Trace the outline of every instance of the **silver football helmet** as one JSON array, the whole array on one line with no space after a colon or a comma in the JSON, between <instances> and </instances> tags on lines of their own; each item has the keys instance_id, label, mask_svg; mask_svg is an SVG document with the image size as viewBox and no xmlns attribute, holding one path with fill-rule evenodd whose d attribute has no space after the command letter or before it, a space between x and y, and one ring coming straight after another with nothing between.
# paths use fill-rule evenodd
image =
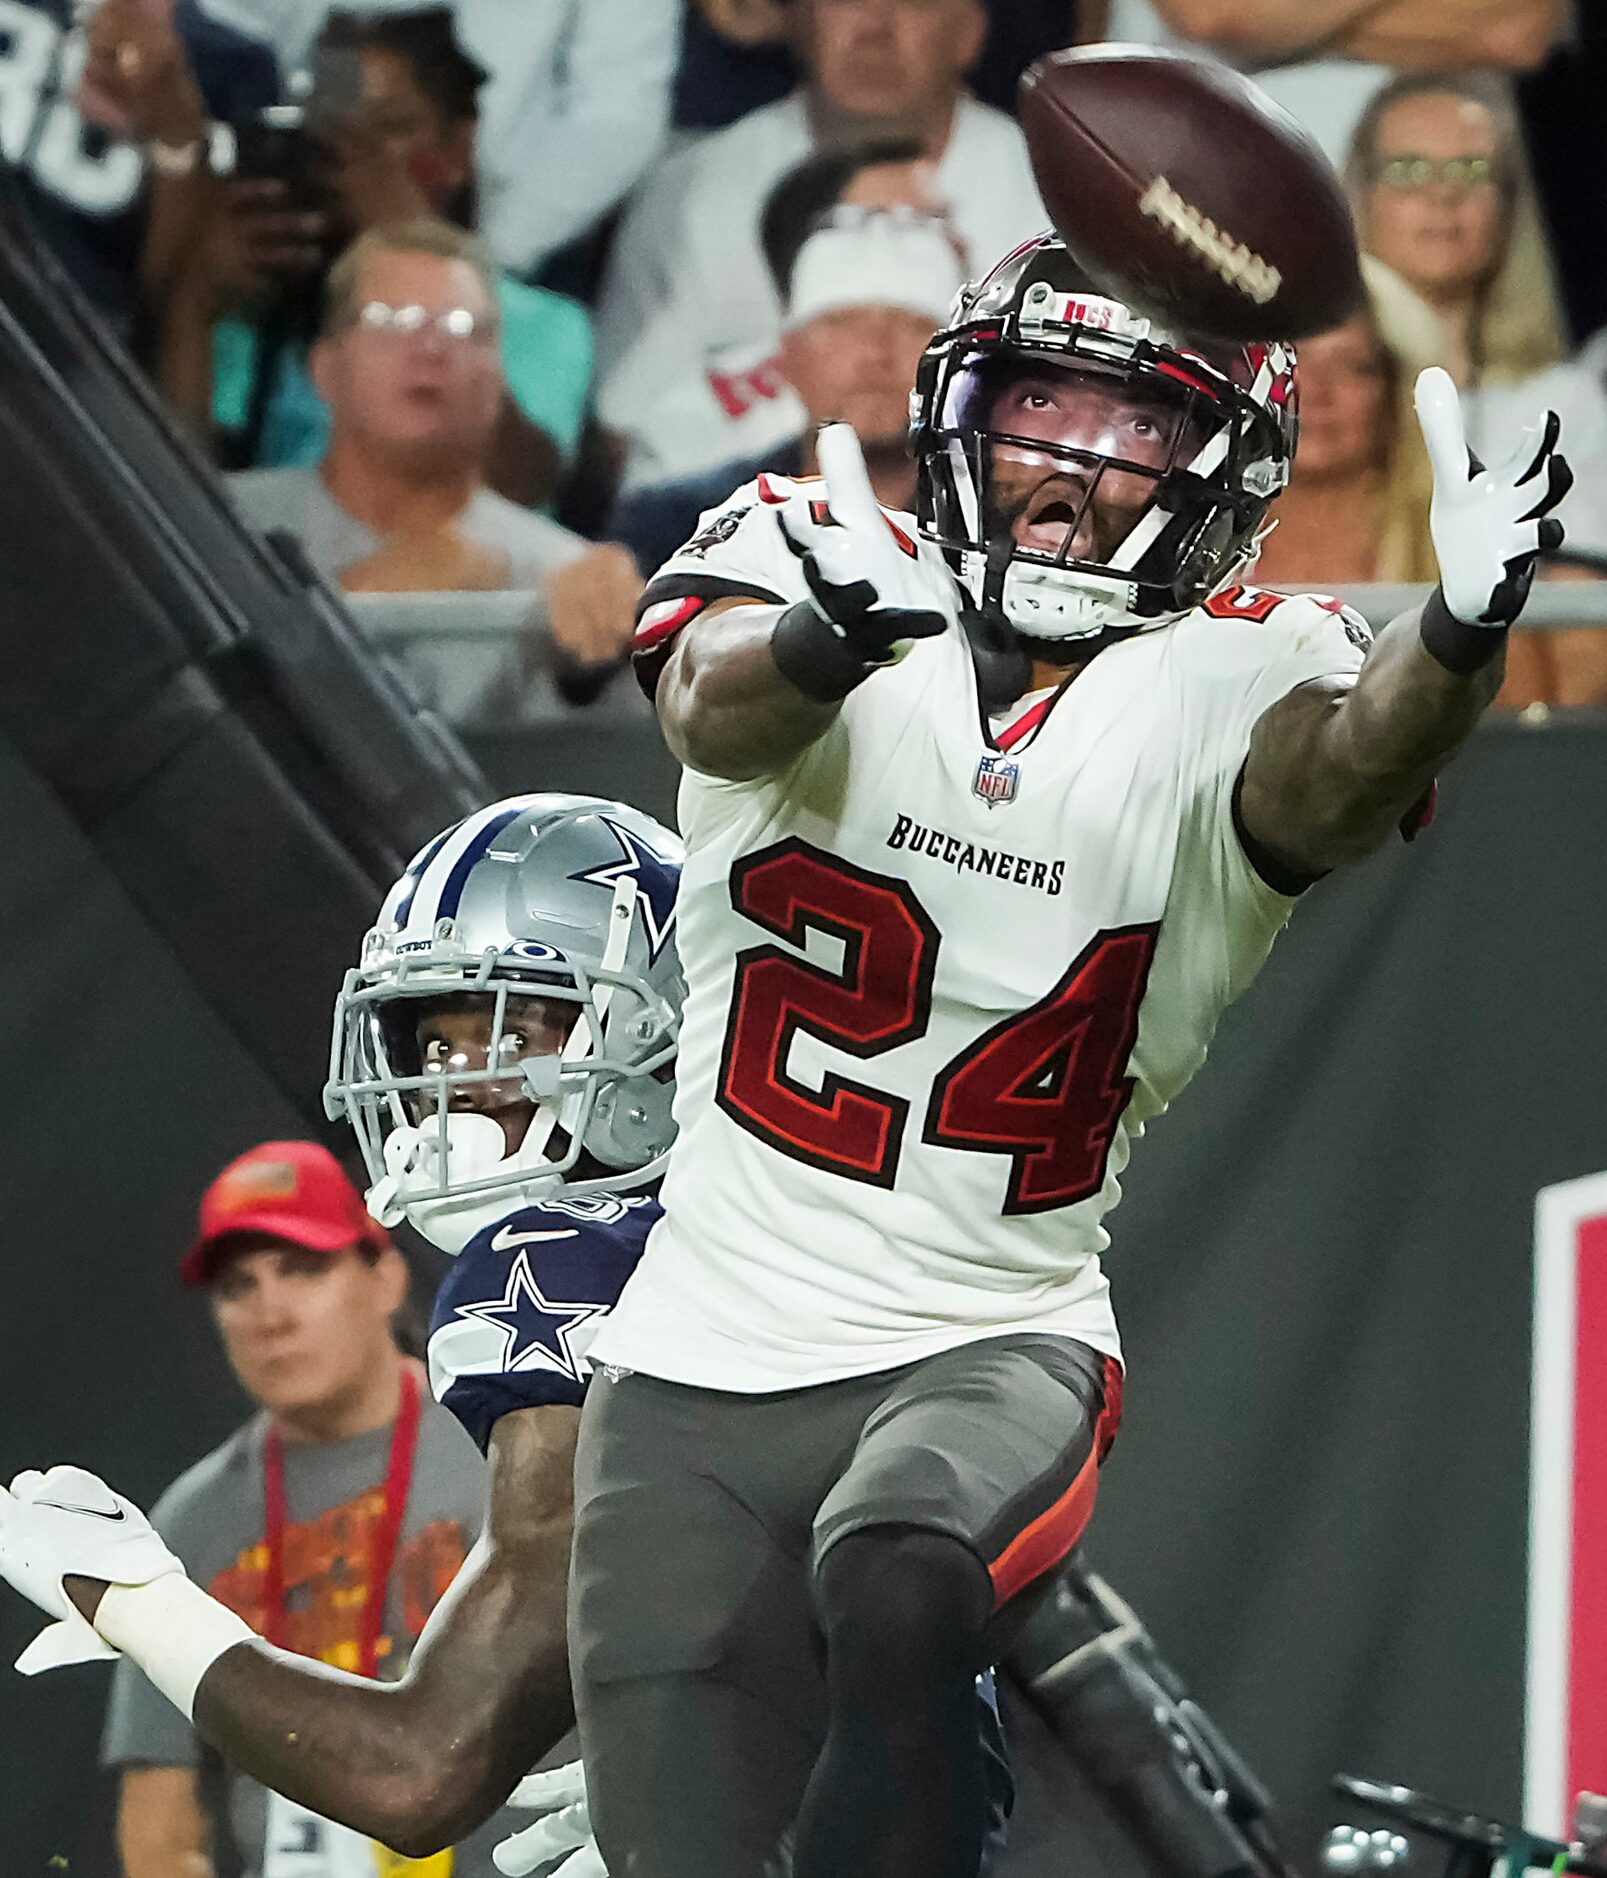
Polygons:
<instances>
[{"instance_id":1,"label":"silver football helmet","mask_svg":"<svg viewBox=\"0 0 1607 1878\"><path fill-rule=\"evenodd\" d=\"M570 1194L643 1185L661 1173L672 1139L673 1066L684 990L673 928L682 849L671 832L629 806L600 799L552 794L509 799L482 809L427 844L389 893L336 1002L325 1108L353 1125L370 1177L369 1208L383 1224L405 1218L442 1250L455 1254L483 1227L561 1186ZM486 1021L483 1050L426 1062L419 1027L431 1010L467 1008ZM510 1003L559 1011L546 1054L528 1054L510 1019ZM528 1122L515 1142L497 1114L485 1112L493 1093Z\"/></svg>"}]
</instances>

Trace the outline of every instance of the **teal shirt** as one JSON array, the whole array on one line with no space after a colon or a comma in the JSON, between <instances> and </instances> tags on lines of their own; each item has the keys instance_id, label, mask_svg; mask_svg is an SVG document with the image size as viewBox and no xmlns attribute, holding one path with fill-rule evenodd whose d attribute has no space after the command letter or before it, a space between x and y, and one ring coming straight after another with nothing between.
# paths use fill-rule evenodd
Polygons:
<instances>
[{"instance_id":1,"label":"teal shirt","mask_svg":"<svg viewBox=\"0 0 1607 1878\"><path fill-rule=\"evenodd\" d=\"M573 458L586 415L592 374L593 340L589 315L577 301L504 275L498 282L504 374L511 394L525 417L552 437L565 464ZM287 351L280 360L254 467L312 466L323 459L329 440L329 414L308 373L302 353ZM218 322L213 331L214 423L222 433L240 433L245 427L258 350L258 329L249 322L231 317Z\"/></svg>"}]
</instances>

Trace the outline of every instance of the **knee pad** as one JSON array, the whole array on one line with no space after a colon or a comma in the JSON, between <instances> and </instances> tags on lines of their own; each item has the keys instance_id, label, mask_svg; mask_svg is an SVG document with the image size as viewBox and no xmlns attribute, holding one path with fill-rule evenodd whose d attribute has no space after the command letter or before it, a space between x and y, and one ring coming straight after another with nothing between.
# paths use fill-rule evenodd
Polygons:
<instances>
[{"instance_id":1,"label":"knee pad","mask_svg":"<svg viewBox=\"0 0 1607 1878\"><path fill-rule=\"evenodd\" d=\"M852 1649L868 1667L920 1660L962 1661L976 1669L982 1668L986 1629L992 1610L992 1585L985 1567L966 1544L942 1532L906 1526L868 1527L845 1535L827 1550L815 1573L815 1598L821 1625L831 1646Z\"/></svg>"}]
</instances>

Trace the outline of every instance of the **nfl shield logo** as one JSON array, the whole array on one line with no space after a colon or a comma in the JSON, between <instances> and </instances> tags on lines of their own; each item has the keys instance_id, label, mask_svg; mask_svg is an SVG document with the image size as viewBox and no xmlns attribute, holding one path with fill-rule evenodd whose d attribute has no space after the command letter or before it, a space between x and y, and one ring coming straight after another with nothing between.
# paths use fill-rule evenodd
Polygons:
<instances>
[{"instance_id":1,"label":"nfl shield logo","mask_svg":"<svg viewBox=\"0 0 1607 1878\"><path fill-rule=\"evenodd\" d=\"M1016 797L1019 781L1019 765L1000 755L986 753L981 756L973 781L973 792L991 808L1011 802Z\"/></svg>"}]
</instances>

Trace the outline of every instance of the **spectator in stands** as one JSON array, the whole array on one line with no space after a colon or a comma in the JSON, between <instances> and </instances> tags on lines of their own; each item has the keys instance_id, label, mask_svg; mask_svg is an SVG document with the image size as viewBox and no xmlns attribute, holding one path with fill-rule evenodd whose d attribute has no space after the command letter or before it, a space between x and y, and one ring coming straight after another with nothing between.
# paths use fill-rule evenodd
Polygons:
<instances>
[{"instance_id":1,"label":"spectator in stands","mask_svg":"<svg viewBox=\"0 0 1607 1878\"><path fill-rule=\"evenodd\" d=\"M283 180L220 180L213 186L209 220L167 322L159 372L169 398L202 434L216 434L224 461L236 467L315 463L328 445L328 413L305 370L306 318L285 317L288 290L321 260L319 219L294 213ZM331 15L320 44L359 61L364 103L331 128L330 176L338 221L351 236L381 222L434 213L467 228L475 225L477 192L473 158L478 96L487 74L460 49L450 8L435 5L366 19L350 14ZM578 442L588 402L591 362L590 320L578 303L504 274L498 279L502 365L508 388L488 479L501 493L530 504L546 501Z\"/></svg>"},{"instance_id":2,"label":"spectator in stands","mask_svg":"<svg viewBox=\"0 0 1607 1878\"><path fill-rule=\"evenodd\" d=\"M780 307L758 238L762 206L779 178L808 157L874 136L911 137L933 164L932 188L954 223L968 269L981 270L1045 222L1019 130L1011 120L967 96L963 80L982 43L987 17L978 0L788 0L791 39L806 77L794 93L675 154L642 188L622 223L599 313L600 417L627 444L627 484L665 480L718 464L735 452L726 432L686 426L678 417L696 389L759 367L773 355L780 329Z\"/></svg>"},{"instance_id":3,"label":"spectator in stands","mask_svg":"<svg viewBox=\"0 0 1607 1878\"><path fill-rule=\"evenodd\" d=\"M1345 165L1363 246L1393 269L1432 305L1447 327L1450 367L1464 390L1486 382L1526 378L1556 363L1565 348L1549 258L1526 175L1518 123L1500 86L1480 75L1425 73L1400 76L1379 92L1358 124Z\"/></svg>"},{"instance_id":4,"label":"spectator in stands","mask_svg":"<svg viewBox=\"0 0 1607 1878\"><path fill-rule=\"evenodd\" d=\"M1591 371L1567 359L1549 258L1526 173L1517 121L1501 88L1478 76L1429 73L1398 77L1378 94L1357 128L1346 168L1364 246L1410 284L1434 309L1447 329L1448 366L1459 381L1470 443L1478 451L1490 440L1514 435L1544 407L1559 411L1576 484L1559 510L1572 549L1607 554L1607 397Z\"/></svg>"},{"instance_id":5,"label":"spectator in stands","mask_svg":"<svg viewBox=\"0 0 1607 1878\"><path fill-rule=\"evenodd\" d=\"M271 1641L344 1670L393 1680L401 1675L426 1618L478 1536L486 1497L484 1466L473 1444L430 1394L420 1363L405 1352L397 1320L407 1307L408 1269L331 1154L311 1142L268 1142L240 1157L220 1174L200 1201L199 1235L180 1263L182 1282L204 1290L230 1366L255 1411L250 1420L170 1486L152 1513L153 1521L193 1578ZM372 1869L368 1846L231 1773L213 1819L199 1742L184 1716L125 1659L116 1670L102 1759L120 1774L117 1836L125 1878L170 1878L210 1871L214 1841L233 1842L220 1864L255 1878L295 1871ZM455 1854L453 1878L491 1878L495 1821Z\"/></svg>"},{"instance_id":6,"label":"spectator in stands","mask_svg":"<svg viewBox=\"0 0 1607 1878\"><path fill-rule=\"evenodd\" d=\"M674 96L674 125L679 129L720 128L754 109L774 102L791 90L799 74L788 48L789 30L787 0L693 0L688 8ZM1004 111L1013 113L1018 79L1030 63L1047 52L1077 42L1082 14L1092 17L1102 9L1085 0L1029 0L981 0L988 14L988 33L971 81L976 96Z\"/></svg>"},{"instance_id":7,"label":"spectator in stands","mask_svg":"<svg viewBox=\"0 0 1607 1878\"><path fill-rule=\"evenodd\" d=\"M1108 0L1104 37L1138 43L1186 43L1210 49L1248 73L1315 136L1336 166L1340 164L1355 126L1370 98L1394 71L1436 69L1526 71L1543 61L1564 20L1565 0L1260 0L1248 7L1239 0Z\"/></svg>"},{"instance_id":8,"label":"spectator in stands","mask_svg":"<svg viewBox=\"0 0 1607 1878\"><path fill-rule=\"evenodd\" d=\"M1433 582L1439 577L1429 530L1430 468L1411 404L1418 372L1444 359L1444 333L1432 310L1388 269L1369 257L1364 262L1368 304L1340 327L1299 344L1300 439L1290 483L1271 511L1274 524L1262 542L1255 579L1271 587L1319 587L1368 582Z\"/></svg>"},{"instance_id":9,"label":"spectator in stands","mask_svg":"<svg viewBox=\"0 0 1607 1878\"><path fill-rule=\"evenodd\" d=\"M280 76L271 50L249 32L219 23L192 0L103 0L91 9L63 7L58 0L16 0L7 7L0 43L0 147L14 188L35 225L97 308L123 336L133 336L141 306L162 300L175 255L183 249L209 147L211 121L241 118L275 101Z\"/></svg>"},{"instance_id":10,"label":"spectator in stands","mask_svg":"<svg viewBox=\"0 0 1607 1878\"><path fill-rule=\"evenodd\" d=\"M723 473L729 463L764 455L789 445L806 426L803 408L781 365L781 321L778 314L776 338L759 351L727 356L706 372L672 387L641 383L641 408L651 411L651 422L637 431L638 450L628 488L647 487L684 479L684 473L651 469L664 459L697 465L689 474ZM905 208L928 215L940 214L930 166L917 140L874 139L811 157L781 179L764 205L759 237L769 280L778 281L778 256L794 254L810 224L836 206ZM638 364L649 367L651 359L642 353Z\"/></svg>"},{"instance_id":11,"label":"spectator in stands","mask_svg":"<svg viewBox=\"0 0 1607 1878\"><path fill-rule=\"evenodd\" d=\"M904 208L837 208L798 224L799 194L784 187L775 201L792 219L767 216L767 249L785 311L779 364L799 399L804 426L792 439L749 460L738 460L690 478L625 495L616 510L610 532L630 547L644 568L657 567L696 532L701 514L719 507L763 470L789 476L818 473L813 438L821 423L846 420L856 428L878 499L890 508L913 508L915 472L909 449L909 398L920 358L964 281L951 236L943 219Z\"/></svg>"},{"instance_id":12,"label":"spectator in stands","mask_svg":"<svg viewBox=\"0 0 1607 1878\"><path fill-rule=\"evenodd\" d=\"M230 481L244 519L262 529L283 529L298 538L315 570L351 591L527 590L540 594L555 653L567 666L609 671L628 641L641 581L627 551L613 544L593 545L489 490L484 477L503 394L495 280L474 238L448 224L426 220L375 228L359 238L331 270L323 332L310 357L313 377L332 414L329 448L319 466L243 472Z\"/></svg>"},{"instance_id":13,"label":"spectator in stands","mask_svg":"<svg viewBox=\"0 0 1607 1878\"><path fill-rule=\"evenodd\" d=\"M451 0L459 41L489 74L475 142L482 232L498 262L517 275L528 276L559 250L591 232L646 172L663 142L679 45L682 0L590 0L561 6L532 4L529 0ZM213 13L246 23L273 46L287 71L303 66L332 8L328 0L206 0ZM355 0L351 10L367 15L395 11L393 0Z\"/></svg>"}]
</instances>

